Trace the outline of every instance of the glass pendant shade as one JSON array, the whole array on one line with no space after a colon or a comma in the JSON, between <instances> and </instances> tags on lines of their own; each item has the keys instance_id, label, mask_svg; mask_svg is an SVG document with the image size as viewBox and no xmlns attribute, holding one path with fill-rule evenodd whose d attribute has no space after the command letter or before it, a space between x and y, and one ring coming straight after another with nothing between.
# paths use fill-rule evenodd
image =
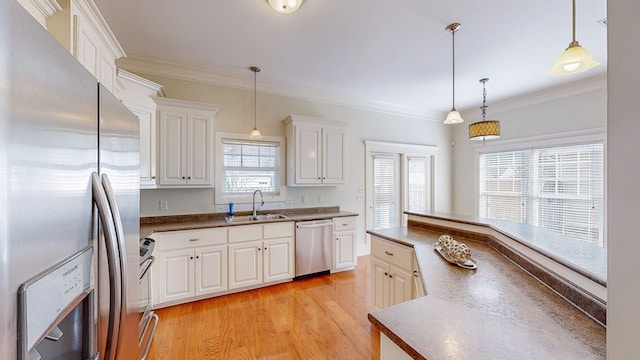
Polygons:
<instances>
[{"instance_id":1,"label":"glass pendant shade","mask_svg":"<svg viewBox=\"0 0 640 360\"><path fill-rule=\"evenodd\" d=\"M495 120L487 120L479 122L473 123L469 125L469 140L489 140L498 139L500 136L500 122Z\"/></svg>"},{"instance_id":2,"label":"glass pendant shade","mask_svg":"<svg viewBox=\"0 0 640 360\"><path fill-rule=\"evenodd\" d=\"M281 13L290 13L294 12L299 8L303 1L304 0L267 0L273 9Z\"/></svg>"},{"instance_id":3,"label":"glass pendant shade","mask_svg":"<svg viewBox=\"0 0 640 360\"><path fill-rule=\"evenodd\" d=\"M569 46L558 58L555 64L548 72L547 74L559 76L582 72L590 69L600 64L593 59L589 51L581 46L576 42L572 42Z\"/></svg>"},{"instance_id":4,"label":"glass pendant shade","mask_svg":"<svg viewBox=\"0 0 640 360\"><path fill-rule=\"evenodd\" d=\"M583 72L599 65L599 62L595 61L588 50L579 45L578 41L576 41L576 1L572 0L572 41L564 52L560 55L551 69L546 73L556 76L560 76Z\"/></svg>"},{"instance_id":5,"label":"glass pendant shade","mask_svg":"<svg viewBox=\"0 0 640 360\"><path fill-rule=\"evenodd\" d=\"M250 139L257 140L262 139L262 135L260 131L256 128L254 128L251 132L249 138Z\"/></svg>"},{"instance_id":6,"label":"glass pendant shade","mask_svg":"<svg viewBox=\"0 0 640 360\"><path fill-rule=\"evenodd\" d=\"M461 117L461 115L454 107L448 114L444 122L444 124L456 124L461 123L465 120Z\"/></svg>"}]
</instances>

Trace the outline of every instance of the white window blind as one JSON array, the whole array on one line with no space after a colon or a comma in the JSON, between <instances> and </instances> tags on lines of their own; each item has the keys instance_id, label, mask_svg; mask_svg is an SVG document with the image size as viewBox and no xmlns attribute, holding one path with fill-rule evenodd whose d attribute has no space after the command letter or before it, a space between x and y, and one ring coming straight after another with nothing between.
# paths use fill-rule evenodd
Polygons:
<instances>
[{"instance_id":1,"label":"white window blind","mask_svg":"<svg viewBox=\"0 0 640 360\"><path fill-rule=\"evenodd\" d=\"M482 217L520 222L526 222L526 213L529 173L528 155L528 151L516 151L486 154L480 154L480 198L479 215Z\"/></svg>"},{"instance_id":2,"label":"white window blind","mask_svg":"<svg viewBox=\"0 0 640 360\"><path fill-rule=\"evenodd\" d=\"M373 202L374 212L373 216L375 229L394 227L398 222L399 180L398 167L398 155L394 156L374 156L373 160L374 186Z\"/></svg>"},{"instance_id":3,"label":"white window blind","mask_svg":"<svg viewBox=\"0 0 640 360\"><path fill-rule=\"evenodd\" d=\"M265 193L273 193L279 190L278 178L280 151L280 143L276 142L243 140L223 138L222 141L223 159L222 174L224 181L223 187L225 194L247 194L259 189Z\"/></svg>"},{"instance_id":4,"label":"white window blind","mask_svg":"<svg viewBox=\"0 0 640 360\"><path fill-rule=\"evenodd\" d=\"M479 215L483 217L525 222L587 242L602 246L604 242L604 144L600 142L543 148L533 148L528 150L480 154L480 184Z\"/></svg>"},{"instance_id":5,"label":"white window blind","mask_svg":"<svg viewBox=\"0 0 640 360\"><path fill-rule=\"evenodd\" d=\"M408 200L407 209L410 211L425 210L429 210L428 197L428 187L429 163L427 157L407 157L407 182Z\"/></svg>"}]
</instances>

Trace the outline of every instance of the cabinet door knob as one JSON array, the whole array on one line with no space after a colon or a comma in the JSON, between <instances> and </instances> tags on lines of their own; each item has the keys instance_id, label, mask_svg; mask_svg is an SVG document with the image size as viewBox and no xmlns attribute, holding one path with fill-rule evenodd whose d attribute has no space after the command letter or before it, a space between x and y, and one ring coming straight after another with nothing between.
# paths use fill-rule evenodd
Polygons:
<instances>
[{"instance_id":1,"label":"cabinet door knob","mask_svg":"<svg viewBox=\"0 0 640 360\"><path fill-rule=\"evenodd\" d=\"M190 175L188 178L187 176L187 179L191 179Z\"/></svg>"},{"instance_id":2,"label":"cabinet door knob","mask_svg":"<svg viewBox=\"0 0 640 360\"><path fill-rule=\"evenodd\" d=\"M390 256L394 256L394 254L387 251L385 251L385 255L386 254Z\"/></svg>"},{"instance_id":3,"label":"cabinet door knob","mask_svg":"<svg viewBox=\"0 0 640 360\"><path fill-rule=\"evenodd\" d=\"M193 256L191 256L190 259L193 259Z\"/></svg>"},{"instance_id":4,"label":"cabinet door knob","mask_svg":"<svg viewBox=\"0 0 640 360\"><path fill-rule=\"evenodd\" d=\"M415 277L419 277L419 274L417 270L414 270L413 273L414 278Z\"/></svg>"},{"instance_id":5,"label":"cabinet door knob","mask_svg":"<svg viewBox=\"0 0 640 360\"><path fill-rule=\"evenodd\" d=\"M261 251L261 248L259 248L256 250Z\"/></svg>"},{"instance_id":6,"label":"cabinet door knob","mask_svg":"<svg viewBox=\"0 0 640 360\"><path fill-rule=\"evenodd\" d=\"M183 179L185 179L184 175L182 178Z\"/></svg>"},{"instance_id":7,"label":"cabinet door knob","mask_svg":"<svg viewBox=\"0 0 640 360\"><path fill-rule=\"evenodd\" d=\"M151 179L156 179L156 177L154 176L152 176Z\"/></svg>"},{"instance_id":8,"label":"cabinet door knob","mask_svg":"<svg viewBox=\"0 0 640 360\"><path fill-rule=\"evenodd\" d=\"M392 278L394 276L390 275L389 274L389 278Z\"/></svg>"},{"instance_id":9,"label":"cabinet door knob","mask_svg":"<svg viewBox=\"0 0 640 360\"><path fill-rule=\"evenodd\" d=\"M390 275L386 272L383 274L386 276Z\"/></svg>"}]
</instances>

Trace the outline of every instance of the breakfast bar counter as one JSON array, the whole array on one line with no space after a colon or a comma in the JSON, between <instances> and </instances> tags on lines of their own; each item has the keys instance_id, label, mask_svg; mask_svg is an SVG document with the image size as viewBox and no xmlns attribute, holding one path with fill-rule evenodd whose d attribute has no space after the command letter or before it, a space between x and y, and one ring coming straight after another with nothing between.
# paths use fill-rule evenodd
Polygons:
<instances>
[{"instance_id":1,"label":"breakfast bar counter","mask_svg":"<svg viewBox=\"0 0 640 360\"><path fill-rule=\"evenodd\" d=\"M465 269L448 263L434 249L433 245L443 233L412 226L369 231L370 235L414 247L418 266L427 295L423 297L370 313L369 320L390 340L412 358L419 359L604 359L606 355L606 328L574 306L493 248L488 243L454 235L456 240L466 243L471 249L473 258L478 262L476 270Z\"/></svg>"}]
</instances>

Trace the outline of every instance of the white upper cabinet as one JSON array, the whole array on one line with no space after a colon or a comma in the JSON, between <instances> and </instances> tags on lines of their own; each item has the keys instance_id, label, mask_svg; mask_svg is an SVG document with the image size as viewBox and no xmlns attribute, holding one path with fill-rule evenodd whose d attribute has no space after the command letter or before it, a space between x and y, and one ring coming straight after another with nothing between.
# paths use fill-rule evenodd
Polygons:
<instances>
[{"instance_id":1,"label":"white upper cabinet","mask_svg":"<svg viewBox=\"0 0 640 360\"><path fill-rule=\"evenodd\" d=\"M140 125L140 188L144 189L155 188L157 174L156 169L157 157L156 159L157 147L157 123L156 119L157 105L151 98L157 96L166 96L162 86L136 75L123 70L119 68L115 95L122 100L123 104L138 117Z\"/></svg>"},{"instance_id":2,"label":"white upper cabinet","mask_svg":"<svg viewBox=\"0 0 640 360\"><path fill-rule=\"evenodd\" d=\"M58 0L61 9L46 19L46 26L50 33L103 85L113 93L116 86L116 70L115 59L127 56L95 4L93 0Z\"/></svg>"},{"instance_id":3,"label":"white upper cabinet","mask_svg":"<svg viewBox=\"0 0 640 360\"><path fill-rule=\"evenodd\" d=\"M287 186L311 186L345 184L345 131L347 123L314 118L296 115L290 115L284 121L286 129L287 145L286 158L287 166Z\"/></svg>"},{"instance_id":4,"label":"white upper cabinet","mask_svg":"<svg viewBox=\"0 0 640 360\"><path fill-rule=\"evenodd\" d=\"M158 186L171 187L213 187L213 133L214 121L219 107L215 105L157 97L152 98L158 106L159 125L158 130L158 142L159 154L158 171L159 175Z\"/></svg>"}]
</instances>

